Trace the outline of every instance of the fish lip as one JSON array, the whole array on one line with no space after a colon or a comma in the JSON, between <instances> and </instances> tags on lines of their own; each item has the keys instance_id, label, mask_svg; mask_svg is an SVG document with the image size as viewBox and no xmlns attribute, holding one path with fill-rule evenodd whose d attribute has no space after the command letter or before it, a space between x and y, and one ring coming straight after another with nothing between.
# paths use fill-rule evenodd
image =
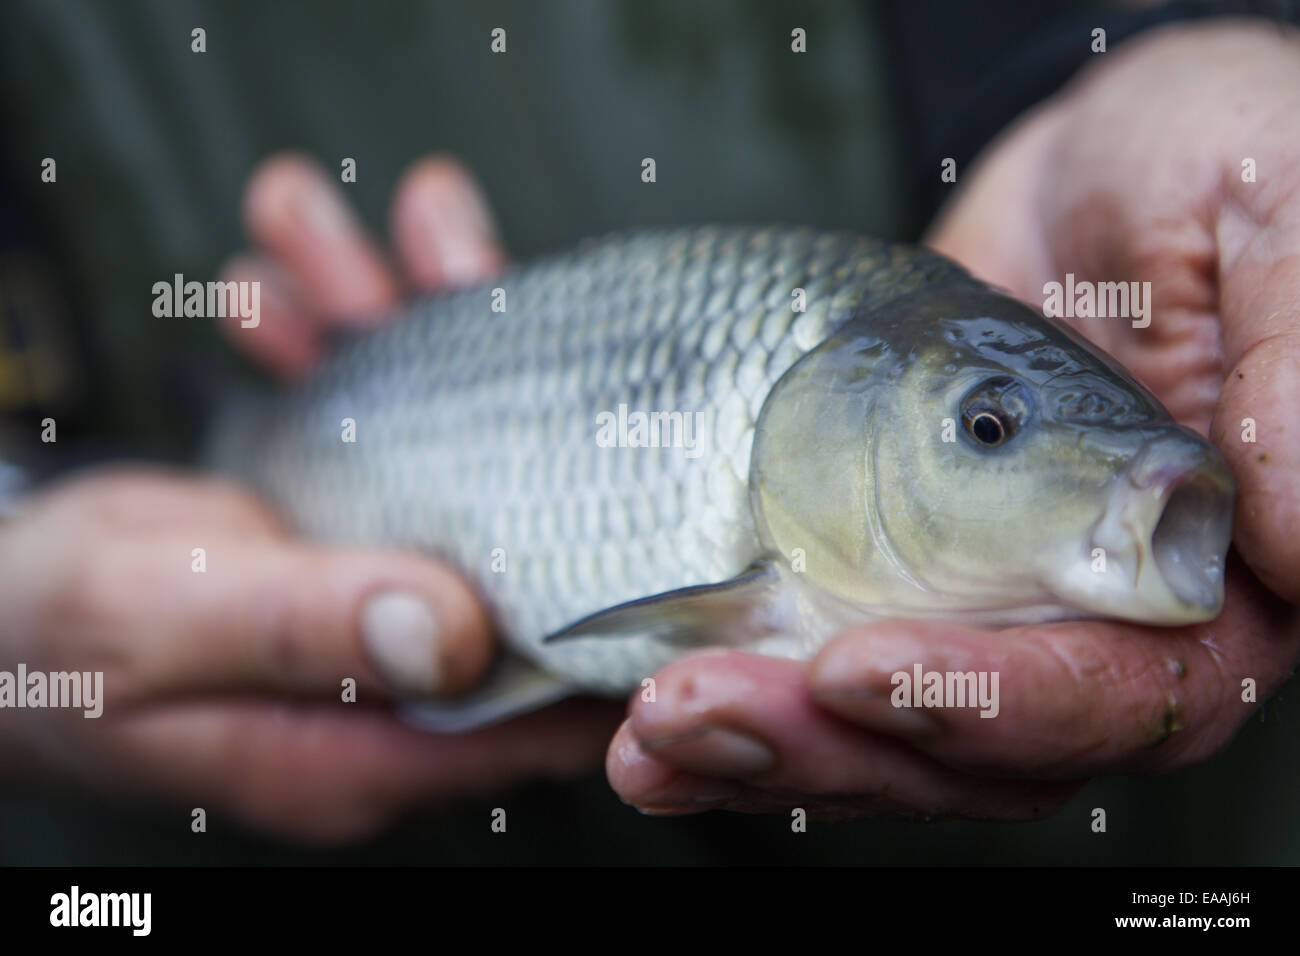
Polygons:
<instances>
[{"instance_id":1,"label":"fish lip","mask_svg":"<svg viewBox=\"0 0 1300 956\"><path fill-rule=\"evenodd\" d=\"M1151 439L1116 478L1101 515L1091 527L1087 540L1088 553L1095 559L1099 549L1111 563L1109 572L1098 578L1066 572L1062 593L1073 605L1101 615L1160 625L1175 626L1210 620L1222 610L1225 557L1230 542L1235 483L1223 457L1203 439L1182 428Z\"/></svg>"},{"instance_id":2,"label":"fish lip","mask_svg":"<svg viewBox=\"0 0 1300 956\"><path fill-rule=\"evenodd\" d=\"M1150 553L1162 580L1174 597L1189 607L1206 612L1217 612L1223 601L1224 562L1231 538L1234 487L1226 467L1217 462L1189 467L1159 469L1155 483L1159 490L1160 509L1149 538Z\"/></svg>"}]
</instances>

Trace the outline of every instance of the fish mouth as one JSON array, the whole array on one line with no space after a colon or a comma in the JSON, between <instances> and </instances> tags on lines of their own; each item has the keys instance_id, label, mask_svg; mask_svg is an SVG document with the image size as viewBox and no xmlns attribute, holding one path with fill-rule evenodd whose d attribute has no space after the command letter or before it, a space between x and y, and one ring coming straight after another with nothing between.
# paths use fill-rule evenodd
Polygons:
<instances>
[{"instance_id":1,"label":"fish mouth","mask_svg":"<svg viewBox=\"0 0 1300 956\"><path fill-rule=\"evenodd\" d=\"M1235 484L1224 459L1214 447L1194 432L1178 427L1149 442L1128 470L1125 494L1140 517L1135 526L1147 532L1135 542L1139 557L1135 583L1139 603L1145 606L1147 620L1162 623L1185 623L1213 618L1221 608L1224 594L1224 564L1231 537ZM1142 568L1141 544L1145 543L1151 560Z\"/></svg>"},{"instance_id":2,"label":"fish mouth","mask_svg":"<svg viewBox=\"0 0 1300 956\"><path fill-rule=\"evenodd\" d=\"M1169 480L1162 495L1164 503L1150 538L1152 557L1163 581L1175 597L1190 607L1215 612L1222 603L1225 555L1231 539L1233 503L1233 488L1211 469L1201 468L1182 473Z\"/></svg>"},{"instance_id":3,"label":"fish mouth","mask_svg":"<svg viewBox=\"0 0 1300 956\"><path fill-rule=\"evenodd\" d=\"M1225 560L1231 537L1235 484L1225 461L1213 446L1187 429L1176 428L1150 440L1117 479L1100 519L1092 526L1087 545L1092 558L1105 554L1104 574L1065 574L1065 596L1085 611L1146 623L1173 626L1211 620L1219 613L1223 603Z\"/></svg>"}]
</instances>

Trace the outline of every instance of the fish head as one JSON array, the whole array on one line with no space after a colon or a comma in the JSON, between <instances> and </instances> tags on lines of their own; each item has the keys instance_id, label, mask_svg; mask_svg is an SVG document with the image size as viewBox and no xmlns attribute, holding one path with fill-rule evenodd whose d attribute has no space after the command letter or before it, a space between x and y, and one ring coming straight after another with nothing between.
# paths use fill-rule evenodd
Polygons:
<instances>
[{"instance_id":1,"label":"fish head","mask_svg":"<svg viewBox=\"0 0 1300 956\"><path fill-rule=\"evenodd\" d=\"M856 316L797 364L774 388L760 417L751 469L753 507L768 545L786 556L802 545L809 583L880 613L959 614L1001 623L1085 616L1114 617L1167 626L1212 619L1222 607L1225 554L1230 540L1235 483L1223 458L1206 439L1175 422L1154 396L1110 358L1069 328L1008 297L972 282L919 291ZM777 447L796 449L800 457L778 461Z\"/></svg>"}]
</instances>

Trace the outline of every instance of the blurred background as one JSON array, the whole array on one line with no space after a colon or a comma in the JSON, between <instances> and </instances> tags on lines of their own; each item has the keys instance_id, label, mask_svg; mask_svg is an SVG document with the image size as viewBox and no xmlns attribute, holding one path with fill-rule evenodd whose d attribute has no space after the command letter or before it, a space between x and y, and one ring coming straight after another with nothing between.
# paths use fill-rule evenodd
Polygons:
<instances>
[{"instance_id":1,"label":"blurred background","mask_svg":"<svg viewBox=\"0 0 1300 956\"><path fill-rule=\"evenodd\" d=\"M518 0L514 2L258 2L5 0L0 57L0 459L22 460L42 475L121 455L187 461L202 428L205 388L249 374L206 319L154 319L152 285L177 273L208 280L243 242L239 220L241 190L255 164L274 151L300 149L334 171L346 156L357 160L357 182L344 187L375 233L385 235L389 194L405 166L431 151L453 153L480 177L513 257L523 259L611 229L702 222L795 222L915 241L950 187L939 180L939 160L951 155L960 169L1015 115L1055 89L1086 62L1091 27L1106 26L1111 46L1162 17L1211 15L1224 4L989 3L733 0ZM791 834L788 819L714 815L649 819L620 804L598 771L577 784L550 784L437 809L364 846L307 850L215 824L203 840L179 840L173 810L44 793L15 780L0 788L0 864L318 862L489 863L716 863L735 862L1141 864L1283 864L1300 862L1300 821L1294 809L1300 766L1293 679L1210 763L1170 777L1093 781L1062 813L1036 824L813 823L807 834ZM482 822L508 798L512 838L496 839ZM35 453L36 421L56 414L60 441ZM1107 808L1109 832L1091 832L1091 808ZM807 30L808 54L789 52L793 28ZM490 31L507 30L507 53L489 51ZM640 182L642 158L657 162L657 183ZM45 157L57 160L57 183L40 181ZM206 53L190 50L195 27L206 30Z\"/></svg>"}]
</instances>

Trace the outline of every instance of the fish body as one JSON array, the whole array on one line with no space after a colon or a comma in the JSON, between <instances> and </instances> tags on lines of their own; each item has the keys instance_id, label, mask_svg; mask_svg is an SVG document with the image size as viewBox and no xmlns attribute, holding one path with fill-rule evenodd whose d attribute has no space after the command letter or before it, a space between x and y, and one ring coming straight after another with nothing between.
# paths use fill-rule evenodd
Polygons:
<instances>
[{"instance_id":1,"label":"fish body","mask_svg":"<svg viewBox=\"0 0 1300 956\"><path fill-rule=\"evenodd\" d=\"M1220 601L1232 478L1209 444L1176 425L1140 385L1076 334L971 278L956 264L930 251L844 234L801 229L695 228L609 237L513 270L495 282L416 303L390 325L347 346L305 385L264 405L226 414L212 444L211 459L259 488L299 531L320 539L416 547L450 562L481 592L515 656L494 683L466 701L424 708L430 727L459 729L569 692L624 693L689 648L717 644L806 659L843 625L879 615L951 615L997 623L1097 614L1172 624L1214 616ZM1163 549L1153 543L1163 507L1183 487L1184 511ZM1096 547L1111 557L1108 572L1094 572Z\"/></svg>"}]
</instances>

